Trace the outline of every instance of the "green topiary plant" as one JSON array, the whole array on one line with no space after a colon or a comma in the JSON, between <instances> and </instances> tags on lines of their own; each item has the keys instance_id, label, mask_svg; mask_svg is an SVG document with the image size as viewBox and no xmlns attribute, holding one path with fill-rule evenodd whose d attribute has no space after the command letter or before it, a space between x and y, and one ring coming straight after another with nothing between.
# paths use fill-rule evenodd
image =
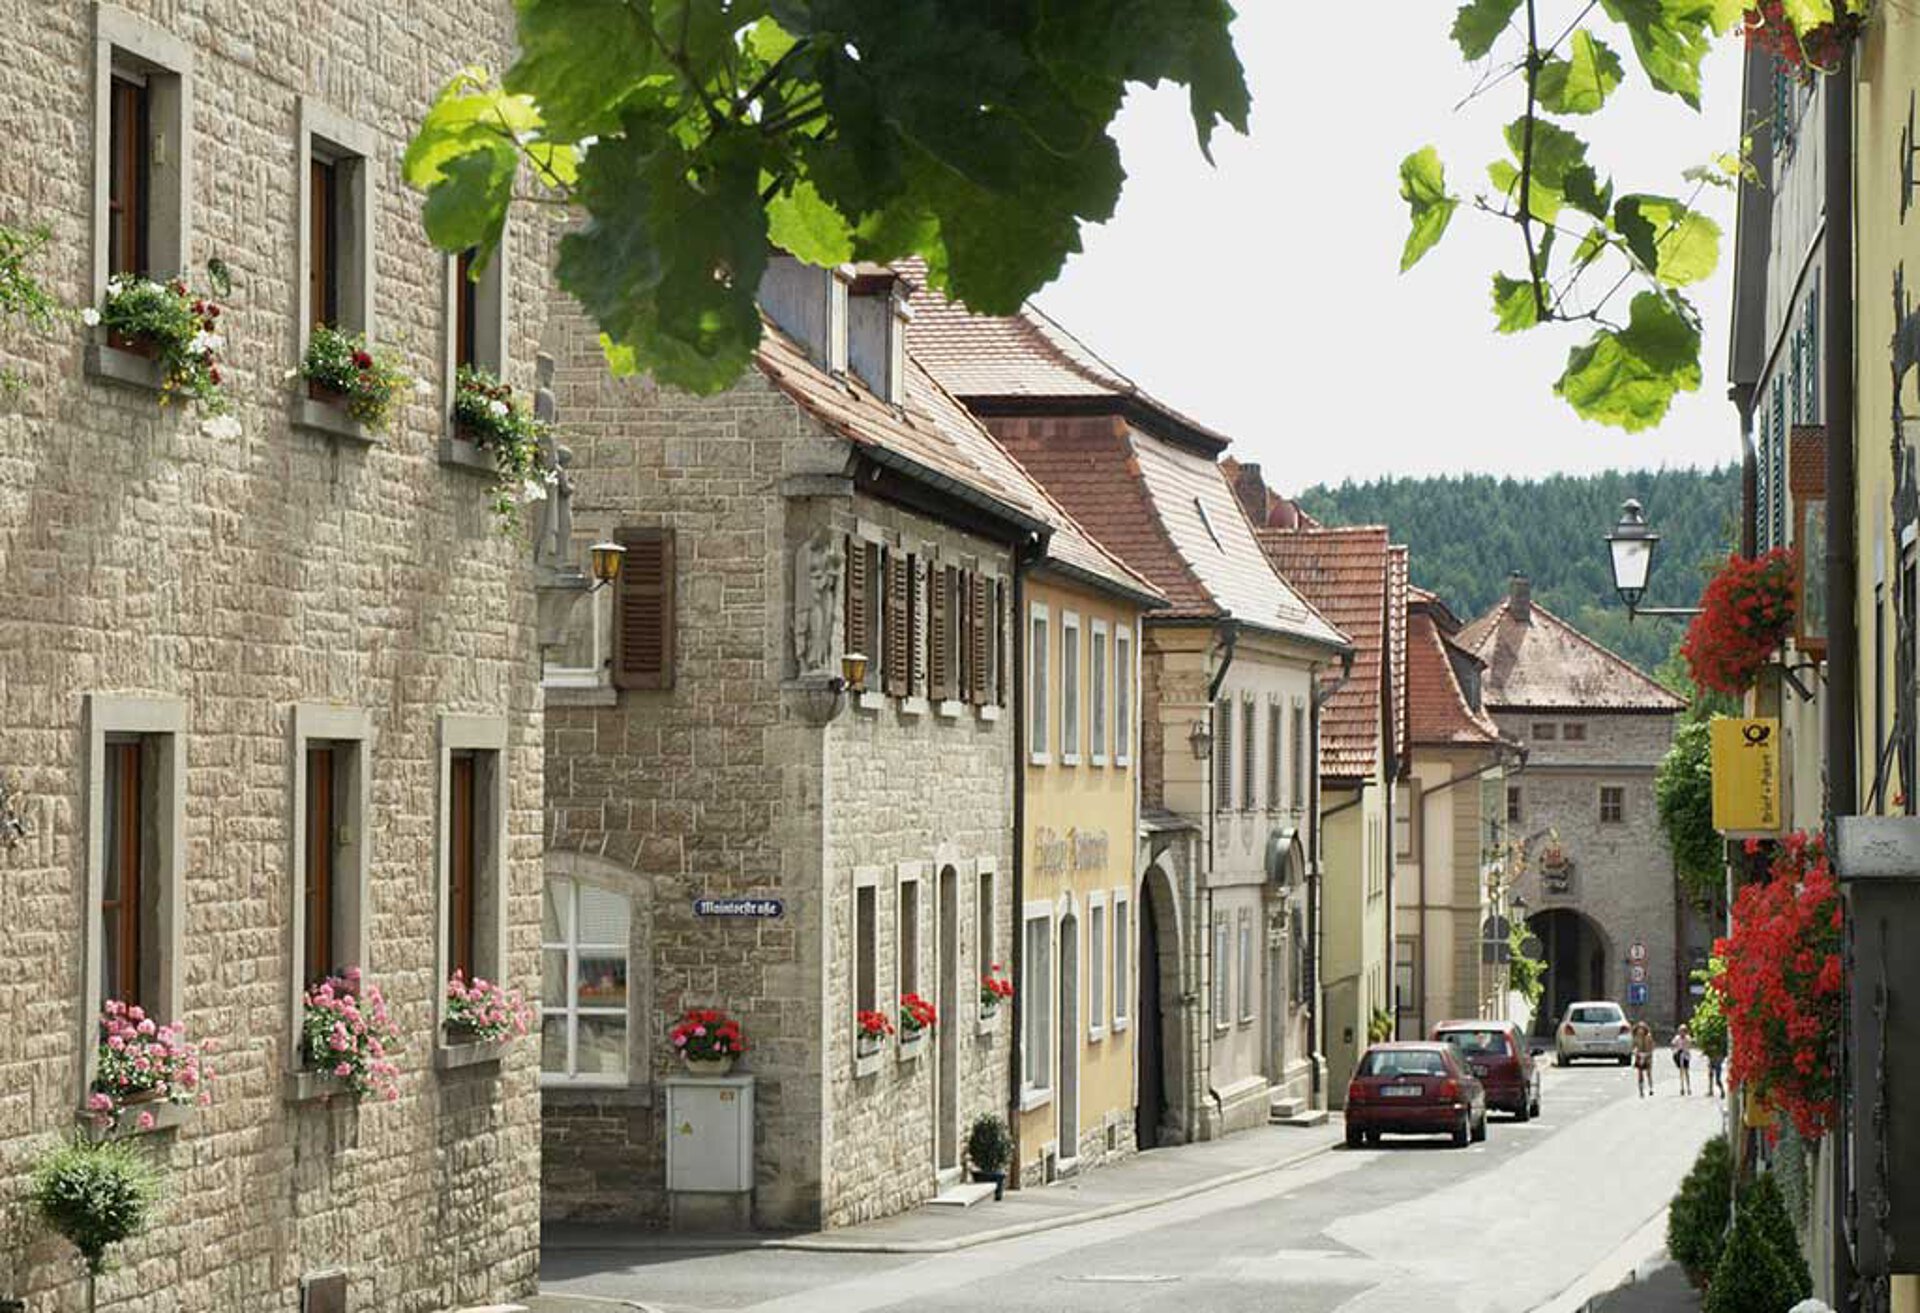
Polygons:
<instances>
[{"instance_id":1,"label":"green topiary plant","mask_svg":"<svg viewBox=\"0 0 1920 1313\"><path fill-rule=\"evenodd\" d=\"M1703 1286L1714 1273L1721 1256L1732 1202L1733 1162L1727 1137L1719 1134L1705 1143L1670 1205L1666 1240L1669 1253L1696 1286Z\"/></svg>"},{"instance_id":2,"label":"green topiary plant","mask_svg":"<svg viewBox=\"0 0 1920 1313\"><path fill-rule=\"evenodd\" d=\"M1812 1296L1812 1280L1795 1227L1787 1211L1779 1184L1772 1172L1760 1174L1741 1194L1739 1206L1743 1214L1751 1214L1755 1223L1792 1278L1793 1303Z\"/></svg>"},{"instance_id":3,"label":"green topiary plant","mask_svg":"<svg viewBox=\"0 0 1920 1313\"><path fill-rule=\"evenodd\" d=\"M1794 1274L1767 1234L1757 1209L1743 1207L1736 1216L1734 1225L1715 1268L1703 1306L1703 1313L1787 1313L1800 1299Z\"/></svg>"},{"instance_id":4,"label":"green topiary plant","mask_svg":"<svg viewBox=\"0 0 1920 1313\"><path fill-rule=\"evenodd\" d=\"M78 1249L92 1278L107 1270L107 1248L139 1233L146 1226L160 1193L160 1172L136 1145L124 1140L75 1138L44 1155L34 1167L28 1195L37 1214Z\"/></svg>"},{"instance_id":5,"label":"green topiary plant","mask_svg":"<svg viewBox=\"0 0 1920 1313\"><path fill-rule=\"evenodd\" d=\"M981 1114L971 1124L966 1147L967 1156L976 1172L989 1175L1005 1173L1013 1151L1012 1138L1006 1122L998 1116L991 1114Z\"/></svg>"}]
</instances>

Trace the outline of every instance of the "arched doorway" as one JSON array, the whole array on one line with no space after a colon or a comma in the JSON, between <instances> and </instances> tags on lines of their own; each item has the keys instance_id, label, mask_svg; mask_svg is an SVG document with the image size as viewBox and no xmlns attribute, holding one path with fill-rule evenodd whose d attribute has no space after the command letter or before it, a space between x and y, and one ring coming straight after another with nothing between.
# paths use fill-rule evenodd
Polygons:
<instances>
[{"instance_id":1,"label":"arched doorway","mask_svg":"<svg viewBox=\"0 0 1920 1313\"><path fill-rule=\"evenodd\" d=\"M1059 1088L1056 1095L1057 1129L1057 1157L1064 1162L1078 1159L1079 1133L1079 1076L1081 1043L1080 1002L1079 917L1069 910L1059 921L1059 964L1057 994L1058 1014Z\"/></svg>"},{"instance_id":2,"label":"arched doorway","mask_svg":"<svg viewBox=\"0 0 1920 1313\"><path fill-rule=\"evenodd\" d=\"M1144 873L1135 903L1139 919L1137 1037L1136 1145L1142 1150L1183 1143L1189 1138L1184 1094L1186 1085L1182 1063L1185 1050L1182 1028L1180 926L1171 877L1157 862Z\"/></svg>"},{"instance_id":3,"label":"arched doorway","mask_svg":"<svg viewBox=\"0 0 1920 1313\"><path fill-rule=\"evenodd\" d=\"M1540 940L1546 965L1544 985L1534 1027L1535 1034L1550 1035L1570 1004L1579 1000L1612 998L1615 994L1610 968L1611 952L1606 935L1591 918L1570 908L1553 908L1536 913L1527 920L1528 929Z\"/></svg>"}]
</instances>

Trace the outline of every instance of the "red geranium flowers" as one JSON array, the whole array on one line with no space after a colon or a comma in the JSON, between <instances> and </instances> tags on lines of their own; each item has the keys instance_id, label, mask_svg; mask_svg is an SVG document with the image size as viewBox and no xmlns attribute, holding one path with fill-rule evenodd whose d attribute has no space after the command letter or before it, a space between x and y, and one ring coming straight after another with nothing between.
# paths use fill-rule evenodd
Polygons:
<instances>
[{"instance_id":1,"label":"red geranium flowers","mask_svg":"<svg viewBox=\"0 0 1920 1313\"><path fill-rule=\"evenodd\" d=\"M1703 592L1700 614L1694 617L1680 646L1693 680L1698 686L1737 696L1751 686L1762 668L1791 632L1795 611L1796 554L1786 549L1776 549L1752 560L1733 555Z\"/></svg>"},{"instance_id":2,"label":"red geranium flowers","mask_svg":"<svg viewBox=\"0 0 1920 1313\"><path fill-rule=\"evenodd\" d=\"M747 1045L738 1022L719 1009L689 1009L670 1032L670 1039L676 1050L689 1060L700 1061L737 1057L746 1051Z\"/></svg>"},{"instance_id":3,"label":"red geranium flowers","mask_svg":"<svg viewBox=\"0 0 1920 1313\"><path fill-rule=\"evenodd\" d=\"M937 1024L937 1015L934 1005L916 993L909 992L900 996L900 1028L907 1039L912 1039L925 1031L933 1029Z\"/></svg>"}]
</instances>

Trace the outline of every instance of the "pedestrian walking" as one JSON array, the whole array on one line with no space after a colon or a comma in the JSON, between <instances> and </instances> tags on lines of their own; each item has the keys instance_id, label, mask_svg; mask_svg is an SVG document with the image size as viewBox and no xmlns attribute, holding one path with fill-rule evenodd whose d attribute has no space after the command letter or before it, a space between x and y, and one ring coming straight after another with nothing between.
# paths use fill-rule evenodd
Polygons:
<instances>
[{"instance_id":1,"label":"pedestrian walking","mask_svg":"<svg viewBox=\"0 0 1920 1313\"><path fill-rule=\"evenodd\" d=\"M1690 1072L1692 1047L1690 1034L1686 1025L1682 1024L1677 1029L1672 1041L1673 1060L1677 1069L1680 1092L1683 1096L1691 1095Z\"/></svg>"},{"instance_id":2,"label":"pedestrian walking","mask_svg":"<svg viewBox=\"0 0 1920 1313\"><path fill-rule=\"evenodd\" d=\"M1724 1054L1716 1049L1707 1052L1710 1095L1725 1098L1726 1092L1723 1077Z\"/></svg>"},{"instance_id":3,"label":"pedestrian walking","mask_svg":"<svg viewBox=\"0 0 1920 1313\"><path fill-rule=\"evenodd\" d=\"M1654 1094L1653 1077L1653 1056L1655 1045L1653 1034L1646 1022L1640 1021L1634 1024L1631 1034L1633 1062L1636 1072L1636 1092L1643 1097Z\"/></svg>"}]
</instances>

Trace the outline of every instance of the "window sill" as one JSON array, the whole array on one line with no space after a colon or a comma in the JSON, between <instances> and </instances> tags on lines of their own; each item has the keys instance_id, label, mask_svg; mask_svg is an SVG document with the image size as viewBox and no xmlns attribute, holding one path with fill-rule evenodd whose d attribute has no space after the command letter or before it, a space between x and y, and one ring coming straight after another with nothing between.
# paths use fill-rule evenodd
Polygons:
<instances>
[{"instance_id":1,"label":"window sill","mask_svg":"<svg viewBox=\"0 0 1920 1313\"><path fill-rule=\"evenodd\" d=\"M286 1073L283 1088L283 1102L296 1105L315 1103L328 1103L335 1099L350 1099L357 1100L358 1096L351 1091L342 1079L326 1072L311 1069Z\"/></svg>"},{"instance_id":2,"label":"window sill","mask_svg":"<svg viewBox=\"0 0 1920 1313\"><path fill-rule=\"evenodd\" d=\"M886 707L888 700L887 695L881 692L871 691L863 691L858 695L857 708L864 712L877 713Z\"/></svg>"},{"instance_id":3,"label":"window sill","mask_svg":"<svg viewBox=\"0 0 1920 1313\"><path fill-rule=\"evenodd\" d=\"M1019 1111L1026 1112L1050 1105L1053 1100L1052 1088L1031 1088L1022 1091L1019 1103Z\"/></svg>"},{"instance_id":4,"label":"window sill","mask_svg":"<svg viewBox=\"0 0 1920 1313\"><path fill-rule=\"evenodd\" d=\"M883 1047L876 1047L872 1051L863 1053L857 1050L854 1062L854 1075L856 1080L872 1077L882 1069Z\"/></svg>"},{"instance_id":5,"label":"window sill","mask_svg":"<svg viewBox=\"0 0 1920 1313\"><path fill-rule=\"evenodd\" d=\"M504 1055L508 1040L477 1040L454 1043L444 1041L434 1049L433 1064L436 1070L446 1072L486 1065L498 1066Z\"/></svg>"},{"instance_id":6,"label":"window sill","mask_svg":"<svg viewBox=\"0 0 1920 1313\"><path fill-rule=\"evenodd\" d=\"M1238 1019L1238 1025L1243 1028L1250 1026L1254 1023L1255 1019L1253 1016L1243 1016Z\"/></svg>"},{"instance_id":7,"label":"window sill","mask_svg":"<svg viewBox=\"0 0 1920 1313\"><path fill-rule=\"evenodd\" d=\"M492 477L497 477L498 469L493 458L471 441L454 435L451 425L449 434L441 438L438 445L438 458L442 465L466 469Z\"/></svg>"},{"instance_id":8,"label":"window sill","mask_svg":"<svg viewBox=\"0 0 1920 1313\"><path fill-rule=\"evenodd\" d=\"M1107 1035L1107 1031L1105 1027L1094 1027L1089 1029L1087 1036L1087 1043L1099 1043L1103 1042Z\"/></svg>"},{"instance_id":9,"label":"window sill","mask_svg":"<svg viewBox=\"0 0 1920 1313\"><path fill-rule=\"evenodd\" d=\"M963 701L952 699L946 699L939 702L936 709L937 713L941 718L953 720L960 718L967 708L967 704Z\"/></svg>"},{"instance_id":10,"label":"window sill","mask_svg":"<svg viewBox=\"0 0 1920 1313\"><path fill-rule=\"evenodd\" d=\"M1060 759L1060 764L1064 766L1074 767L1081 765L1081 759L1079 755L1075 754L1063 754Z\"/></svg>"},{"instance_id":11,"label":"window sill","mask_svg":"<svg viewBox=\"0 0 1920 1313\"><path fill-rule=\"evenodd\" d=\"M917 1063L928 1044L924 1033L911 1039L903 1039L898 1043L896 1053L897 1062L902 1065Z\"/></svg>"},{"instance_id":12,"label":"window sill","mask_svg":"<svg viewBox=\"0 0 1920 1313\"><path fill-rule=\"evenodd\" d=\"M978 715L981 722L992 723L999 721L1002 716L1002 711L999 706L991 704L983 704L978 709Z\"/></svg>"},{"instance_id":13,"label":"window sill","mask_svg":"<svg viewBox=\"0 0 1920 1313\"><path fill-rule=\"evenodd\" d=\"M1098 767L1105 767L1109 764L1108 759L1104 754L1093 754L1090 759L1091 765Z\"/></svg>"},{"instance_id":14,"label":"window sill","mask_svg":"<svg viewBox=\"0 0 1920 1313\"><path fill-rule=\"evenodd\" d=\"M983 1011L978 1016L976 1024L976 1034L983 1036L990 1036L999 1030L999 1020L1001 1009L996 1008L990 1011Z\"/></svg>"},{"instance_id":15,"label":"window sill","mask_svg":"<svg viewBox=\"0 0 1920 1313\"><path fill-rule=\"evenodd\" d=\"M1036 766L1047 766L1051 764L1051 758L1049 754L1044 752L1029 753L1029 763Z\"/></svg>"},{"instance_id":16,"label":"window sill","mask_svg":"<svg viewBox=\"0 0 1920 1313\"><path fill-rule=\"evenodd\" d=\"M1113 1022L1111 1028L1112 1032L1116 1035L1123 1033L1129 1029L1130 1025L1130 1018L1122 1017L1117 1017Z\"/></svg>"},{"instance_id":17,"label":"window sill","mask_svg":"<svg viewBox=\"0 0 1920 1313\"><path fill-rule=\"evenodd\" d=\"M590 686L567 684L544 684L545 703L549 707L605 707L618 705L618 690L609 684Z\"/></svg>"},{"instance_id":18,"label":"window sill","mask_svg":"<svg viewBox=\"0 0 1920 1313\"><path fill-rule=\"evenodd\" d=\"M652 1086L648 1084L598 1084L574 1081L543 1084L541 1090L543 1107L591 1107L614 1106L648 1108L654 1105Z\"/></svg>"},{"instance_id":19,"label":"window sill","mask_svg":"<svg viewBox=\"0 0 1920 1313\"><path fill-rule=\"evenodd\" d=\"M97 381L158 393L163 390L164 376L157 360L102 343L90 344L85 354L85 369L88 376Z\"/></svg>"},{"instance_id":20,"label":"window sill","mask_svg":"<svg viewBox=\"0 0 1920 1313\"><path fill-rule=\"evenodd\" d=\"M1127 768L1131 766L1133 760L1128 756L1116 756L1113 760L1113 765L1117 768Z\"/></svg>"},{"instance_id":21,"label":"window sill","mask_svg":"<svg viewBox=\"0 0 1920 1313\"><path fill-rule=\"evenodd\" d=\"M900 714L908 716L923 716L929 713L931 709L931 705L925 697L912 696L902 699L899 709Z\"/></svg>"},{"instance_id":22,"label":"window sill","mask_svg":"<svg viewBox=\"0 0 1920 1313\"><path fill-rule=\"evenodd\" d=\"M179 1129L192 1119L195 1108L164 1101L155 1101L122 1107L110 1128L97 1125L94 1114L84 1109L77 1110L74 1118L96 1138L154 1134ZM151 1115L153 1124L143 1128L138 1124L142 1113Z\"/></svg>"},{"instance_id":23,"label":"window sill","mask_svg":"<svg viewBox=\"0 0 1920 1313\"><path fill-rule=\"evenodd\" d=\"M291 409L291 421L294 427L365 446L380 445L380 438L364 425L354 420L341 408L306 396L294 398Z\"/></svg>"}]
</instances>

